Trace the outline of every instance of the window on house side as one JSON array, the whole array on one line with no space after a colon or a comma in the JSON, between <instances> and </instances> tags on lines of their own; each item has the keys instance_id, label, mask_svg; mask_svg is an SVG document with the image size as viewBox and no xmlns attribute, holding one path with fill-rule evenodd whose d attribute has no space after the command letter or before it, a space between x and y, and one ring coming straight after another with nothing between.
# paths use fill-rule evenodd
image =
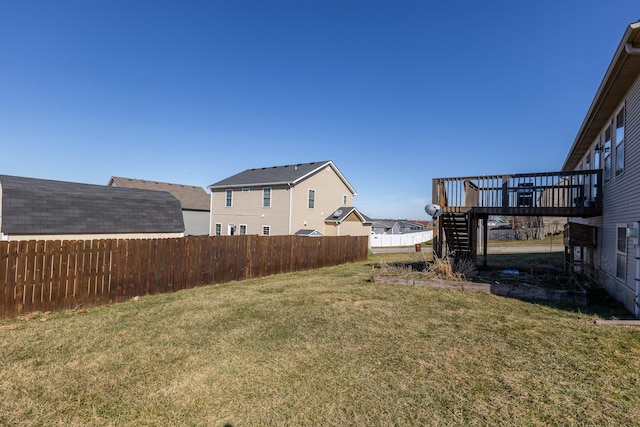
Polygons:
<instances>
[{"instance_id":1,"label":"window on house side","mask_svg":"<svg viewBox=\"0 0 640 427\"><path fill-rule=\"evenodd\" d=\"M621 174L624 170L624 141L625 127L624 123L625 119L625 111L624 106L616 116L616 143L615 166L615 172L616 176Z\"/></svg>"},{"instance_id":2,"label":"window on house side","mask_svg":"<svg viewBox=\"0 0 640 427\"><path fill-rule=\"evenodd\" d=\"M226 190L226 197L225 206L228 207L232 207L232 201L233 191L231 190Z\"/></svg>"},{"instance_id":3,"label":"window on house side","mask_svg":"<svg viewBox=\"0 0 640 427\"><path fill-rule=\"evenodd\" d=\"M314 209L315 207L315 190L311 189L309 189L308 192L308 208L310 209Z\"/></svg>"},{"instance_id":4,"label":"window on house side","mask_svg":"<svg viewBox=\"0 0 640 427\"><path fill-rule=\"evenodd\" d=\"M347 204L347 195L343 195L343 206L346 206Z\"/></svg>"},{"instance_id":5,"label":"window on house side","mask_svg":"<svg viewBox=\"0 0 640 427\"><path fill-rule=\"evenodd\" d=\"M215 235L217 236L221 236L221 230L222 224L220 223L216 223L215 226Z\"/></svg>"},{"instance_id":6,"label":"window on house side","mask_svg":"<svg viewBox=\"0 0 640 427\"><path fill-rule=\"evenodd\" d=\"M263 226L262 229L262 235L267 236L271 235L270 234L270 226Z\"/></svg>"},{"instance_id":7,"label":"window on house side","mask_svg":"<svg viewBox=\"0 0 640 427\"><path fill-rule=\"evenodd\" d=\"M621 227L617 227L617 237L616 260L616 277L623 280L626 278L626 258L627 244L626 225Z\"/></svg>"},{"instance_id":8,"label":"window on house side","mask_svg":"<svg viewBox=\"0 0 640 427\"><path fill-rule=\"evenodd\" d=\"M608 126L605 131L604 154L604 162L603 169L604 167L603 173L605 182L609 181L611 177L611 126Z\"/></svg>"},{"instance_id":9,"label":"window on house side","mask_svg":"<svg viewBox=\"0 0 640 427\"><path fill-rule=\"evenodd\" d=\"M240 224L239 227L239 234L242 235L246 235L247 233L247 225L245 224Z\"/></svg>"},{"instance_id":10,"label":"window on house side","mask_svg":"<svg viewBox=\"0 0 640 427\"><path fill-rule=\"evenodd\" d=\"M271 207L271 188L264 188L263 191L263 202L262 206L265 207Z\"/></svg>"}]
</instances>

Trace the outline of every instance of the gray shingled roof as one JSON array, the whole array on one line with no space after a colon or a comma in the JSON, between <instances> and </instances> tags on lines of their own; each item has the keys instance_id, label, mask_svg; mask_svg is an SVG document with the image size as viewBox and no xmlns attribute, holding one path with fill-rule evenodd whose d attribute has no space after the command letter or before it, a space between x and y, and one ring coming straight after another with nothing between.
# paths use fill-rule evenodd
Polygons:
<instances>
[{"instance_id":1,"label":"gray shingled roof","mask_svg":"<svg viewBox=\"0 0 640 427\"><path fill-rule=\"evenodd\" d=\"M225 189L237 187L243 187L273 185L294 185L310 176L328 166L332 167L344 182L347 187L355 194L355 191L333 163L332 161L323 161L319 162L303 163L289 165L268 167L248 169L244 171L210 185L209 189Z\"/></svg>"},{"instance_id":2,"label":"gray shingled roof","mask_svg":"<svg viewBox=\"0 0 640 427\"><path fill-rule=\"evenodd\" d=\"M0 221L2 234L70 234L153 233L176 233L184 231L183 218L179 200L167 192L124 188L0 175L0 187L2 211Z\"/></svg>"},{"instance_id":3,"label":"gray shingled roof","mask_svg":"<svg viewBox=\"0 0 640 427\"><path fill-rule=\"evenodd\" d=\"M187 210L210 211L210 196L202 187L153 181L120 177L114 177L109 180L109 185L112 186L127 188L134 188L150 190L165 191L169 192L181 202L182 209Z\"/></svg>"}]
</instances>

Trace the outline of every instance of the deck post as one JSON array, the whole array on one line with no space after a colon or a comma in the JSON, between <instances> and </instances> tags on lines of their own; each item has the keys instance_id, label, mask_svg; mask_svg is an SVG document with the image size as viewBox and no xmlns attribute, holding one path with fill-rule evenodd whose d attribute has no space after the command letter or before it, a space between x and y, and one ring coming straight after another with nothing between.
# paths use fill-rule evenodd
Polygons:
<instances>
[{"instance_id":1,"label":"deck post","mask_svg":"<svg viewBox=\"0 0 640 427\"><path fill-rule=\"evenodd\" d=\"M478 217L471 212L469 212L468 230L469 242L469 247L471 258L474 263L477 261L477 239Z\"/></svg>"},{"instance_id":2,"label":"deck post","mask_svg":"<svg viewBox=\"0 0 640 427\"><path fill-rule=\"evenodd\" d=\"M483 221L483 266L487 266L488 260L487 262L488 246L488 215L486 215L482 217Z\"/></svg>"}]
</instances>

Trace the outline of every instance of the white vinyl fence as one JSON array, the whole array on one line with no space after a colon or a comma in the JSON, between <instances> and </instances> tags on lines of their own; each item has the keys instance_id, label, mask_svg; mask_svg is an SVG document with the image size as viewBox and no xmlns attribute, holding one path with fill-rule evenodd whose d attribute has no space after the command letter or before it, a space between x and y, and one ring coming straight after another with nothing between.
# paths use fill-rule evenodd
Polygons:
<instances>
[{"instance_id":1,"label":"white vinyl fence","mask_svg":"<svg viewBox=\"0 0 640 427\"><path fill-rule=\"evenodd\" d=\"M393 247L412 246L418 243L422 243L433 239L433 230L419 232L402 234L372 234L370 237L371 247Z\"/></svg>"}]
</instances>

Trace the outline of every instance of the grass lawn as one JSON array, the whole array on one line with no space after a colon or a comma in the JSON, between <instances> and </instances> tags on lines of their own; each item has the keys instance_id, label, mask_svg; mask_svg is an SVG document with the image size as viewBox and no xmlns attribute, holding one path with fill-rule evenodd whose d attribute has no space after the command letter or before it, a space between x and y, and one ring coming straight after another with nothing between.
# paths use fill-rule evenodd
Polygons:
<instances>
[{"instance_id":1,"label":"grass lawn","mask_svg":"<svg viewBox=\"0 0 640 427\"><path fill-rule=\"evenodd\" d=\"M373 255L368 262L182 291L79 312L68 311L0 322L0 425L120 426L393 425L569 425L637 425L640 400L640 329L594 325L595 318L629 315L614 308L580 308L536 304L480 293L373 284L369 281L373 263L398 260L418 254Z\"/></svg>"}]
</instances>

